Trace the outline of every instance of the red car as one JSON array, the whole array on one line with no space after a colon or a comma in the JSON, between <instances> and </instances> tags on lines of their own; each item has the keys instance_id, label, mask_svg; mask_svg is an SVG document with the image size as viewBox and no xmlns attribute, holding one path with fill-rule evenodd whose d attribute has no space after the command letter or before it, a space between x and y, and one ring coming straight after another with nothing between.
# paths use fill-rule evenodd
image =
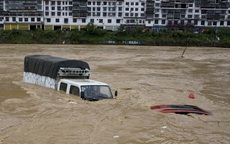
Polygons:
<instances>
[{"instance_id":1,"label":"red car","mask_svg":"<svg viewBox=\"0 0 230 144\"><path fill-rule=\"evenodd\" d=\"M157 110L163 113L169 113L184 114L192 113L204 115L210 115L210 112L209 112L198 107L193 105L157 105L155 106L154 106L149 107L153 110Z\"/></svg>"}]
</instances>

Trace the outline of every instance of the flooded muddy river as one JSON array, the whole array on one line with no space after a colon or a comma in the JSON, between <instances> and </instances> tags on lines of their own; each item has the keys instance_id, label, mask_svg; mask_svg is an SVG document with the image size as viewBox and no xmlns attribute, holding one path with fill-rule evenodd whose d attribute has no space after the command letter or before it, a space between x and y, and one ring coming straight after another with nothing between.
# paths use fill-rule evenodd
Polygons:
<instances>
[{"instance_id":1,"label":"flooded muddy river","mask_svg":"<svg viewBox=\"0 0 230 144\"><path fill-rule=\"evenodd\" d=\"M183 58L181 57L184 47L163 47L141 46L123 46L91 45L0 45L0 89L0 144L61 144L65 143L72 144L150 144L174 143L225 144L229 143L230 138L230 49L218 48L188 47ZM55 90L23 82L23 67L25 55L43 54L81 60L88 62L91 68L91 78L100 81L110 84L113 91L118 90L118 98L111 100L105 100L94 102L84 101L80 98L55 91ZM159 104L188 104L195 105L209 111L213 114L208 116L192 114L188 115L170 114L165 114L150 110L149 106L158 105ZM189 93L194 93L196 99L188 99Z\"/></svg>"}]
</instances>

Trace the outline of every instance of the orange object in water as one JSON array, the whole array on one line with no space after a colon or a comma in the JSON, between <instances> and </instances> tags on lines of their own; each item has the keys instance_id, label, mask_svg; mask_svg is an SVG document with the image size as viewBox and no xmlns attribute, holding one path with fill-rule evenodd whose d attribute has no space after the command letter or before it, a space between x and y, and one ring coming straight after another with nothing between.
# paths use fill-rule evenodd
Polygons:
<instances>
[{"instance_id":1,"label":"orange object in water","mask_svg":"<svg viewBox=\"0 0 230 144\"><path fill-rule=\"evenodd\" d=\"M188 97L191 99L195 99L195 95L192 93L190 93Z\"/></svg>"}]
</instances>

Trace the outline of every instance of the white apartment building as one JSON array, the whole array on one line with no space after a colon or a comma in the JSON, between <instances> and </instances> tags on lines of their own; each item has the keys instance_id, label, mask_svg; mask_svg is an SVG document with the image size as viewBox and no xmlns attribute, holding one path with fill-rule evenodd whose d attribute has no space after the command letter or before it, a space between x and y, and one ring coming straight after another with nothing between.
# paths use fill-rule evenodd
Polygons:
<instances>
[{"instance_id":1,"label":"white apartment building","mask_svg":"<svg viewBox=\"0 0 230 144\"><path fill-rule=\"evenodd\" d=\"M9 30L17 29L26 30L30 30L39 28L46 30L68 29L72 30L85 28L87 24L91 22L99 28L116 31L121 25L132 27L146 27L154 29L169 27L176 27L181 28L189 26L202 27L230 27L230 9L229 0L0 0L0 29Z\"/></svg>"}]
</instances>

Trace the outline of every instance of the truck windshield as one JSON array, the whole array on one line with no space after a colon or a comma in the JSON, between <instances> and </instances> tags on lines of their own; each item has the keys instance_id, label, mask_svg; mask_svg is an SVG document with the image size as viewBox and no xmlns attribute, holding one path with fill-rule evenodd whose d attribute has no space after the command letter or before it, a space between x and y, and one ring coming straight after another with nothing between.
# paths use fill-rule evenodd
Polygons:
<instances>
[{"instance_id":1,"label":"truck windshield","mask_svg":"<svg viewBox=\"0 0 230 144\"><path fill-rule=\"evenodd\" d=\"M108 99L112 98L112 94L110 89L109 86L103 85L84 85L86 86L81 86L81 91L84 92L85 98L85 99L89 100L93 100Z\"/></svg>"}]
</instances>

